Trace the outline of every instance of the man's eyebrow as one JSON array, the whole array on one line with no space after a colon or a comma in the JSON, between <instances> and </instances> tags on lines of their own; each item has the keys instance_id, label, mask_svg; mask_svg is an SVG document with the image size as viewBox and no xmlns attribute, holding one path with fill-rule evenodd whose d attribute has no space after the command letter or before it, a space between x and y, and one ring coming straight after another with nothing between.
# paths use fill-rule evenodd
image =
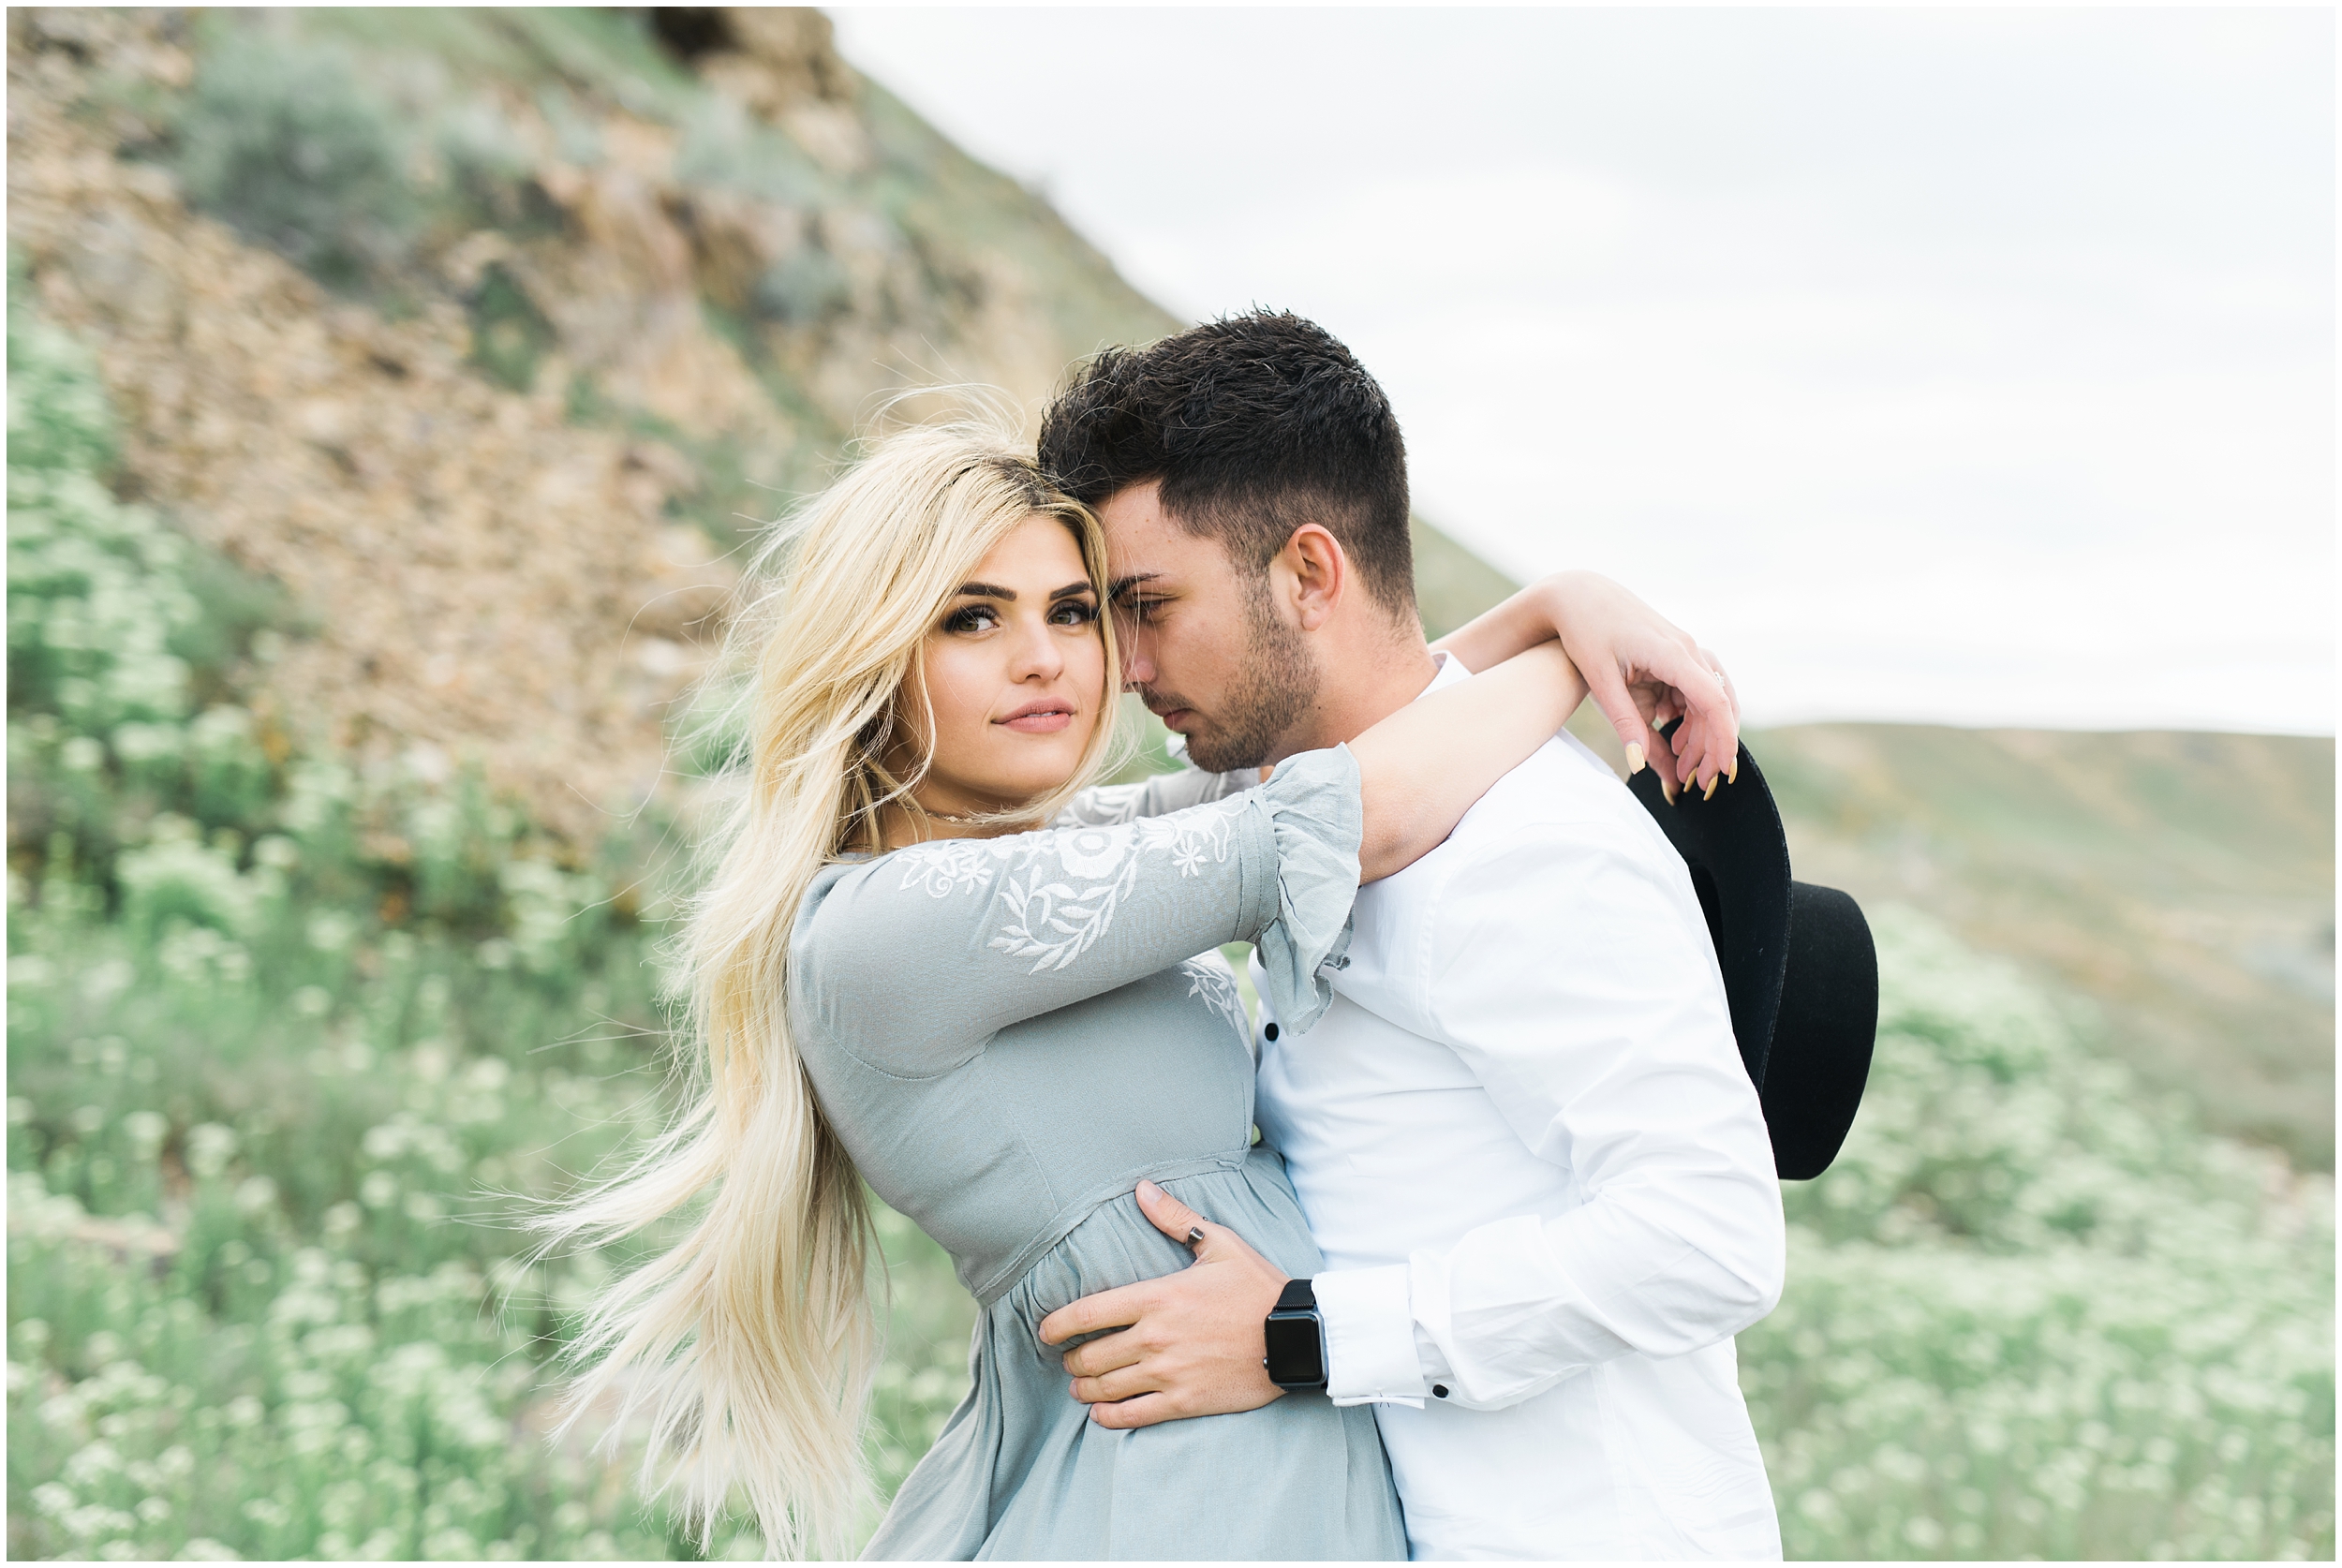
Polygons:
<instances>
[{"instance_id":1,"label":"man's eyebrow","mask_svg":"<svg viewBox=\"0 0 2342 1568\"><path fill-rule=\"evenodd\" d=\"M1119 599L1129 589L1158 579L1164 574L1160 572L1146 572L1117 579L1110 584L1109 599Z\"/></svg>"}]
</instances>

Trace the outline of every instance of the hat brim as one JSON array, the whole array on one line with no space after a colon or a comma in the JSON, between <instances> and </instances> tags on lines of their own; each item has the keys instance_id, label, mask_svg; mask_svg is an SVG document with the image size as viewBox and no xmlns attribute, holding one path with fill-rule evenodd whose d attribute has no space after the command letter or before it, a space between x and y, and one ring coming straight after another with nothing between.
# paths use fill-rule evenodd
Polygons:
<instances>
[{"instance_id":1,"label":"hat brim","mask_svg":"<svg viewBox=\"0 0 2342 1568\"><path fill-rule=\"evenodd\" d=\"M1769 1069L1759 1089L1781 1179L1810 1180L1828 1168L1844 1144L1864 1091L1875 1039L1878 1000L1876 949L1857 902L1839 890L1793 881L1786 971L1773 1027Z\"/></svg>"}]
</instances>

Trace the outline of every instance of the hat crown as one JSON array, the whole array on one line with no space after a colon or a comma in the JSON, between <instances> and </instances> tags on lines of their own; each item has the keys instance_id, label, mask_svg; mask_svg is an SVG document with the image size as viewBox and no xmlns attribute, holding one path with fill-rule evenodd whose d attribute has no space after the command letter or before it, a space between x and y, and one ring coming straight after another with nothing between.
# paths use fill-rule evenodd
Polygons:
<instances>
[{"instance_id":1,"label":"hat crown","mask_svg":"<svg viewBox=\"0 0 2342 1568\"><path fill-rule=\"evenodd\" d=\"M1742 1062L1760 1098L1780 1176L1807 1180L1825 1170L1844 1143L1863 1091L1875 1034L1877 984L1875 943L1856 901L1840 891L1793 881L1784 824L1761 770L1743 744L1735 779L1711 796L1687 788L1668 804L1653 769L1638 771L1628 785L1682 859L1713 942Z\"/></svg>"}]
</instances>

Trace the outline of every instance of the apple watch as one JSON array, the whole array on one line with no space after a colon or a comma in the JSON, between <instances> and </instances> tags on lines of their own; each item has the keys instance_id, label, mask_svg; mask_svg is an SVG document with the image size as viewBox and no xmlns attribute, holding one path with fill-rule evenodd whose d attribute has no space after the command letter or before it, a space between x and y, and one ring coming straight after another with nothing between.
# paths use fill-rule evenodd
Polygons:
<instances>
[{"instance_id":1,"label":"apple watch","mask_svg":"<svg viewBox=\"0 0 2342 1568\"><path fill-rule=\"evenodd\" d=\"M1266 1368L1270 1382L1288 1390L1322 1390L1327 1385L1327 1359L1322 1321L1310 1279L1290 1280L1265 1321Z\"/></svg>"}]
</instances>

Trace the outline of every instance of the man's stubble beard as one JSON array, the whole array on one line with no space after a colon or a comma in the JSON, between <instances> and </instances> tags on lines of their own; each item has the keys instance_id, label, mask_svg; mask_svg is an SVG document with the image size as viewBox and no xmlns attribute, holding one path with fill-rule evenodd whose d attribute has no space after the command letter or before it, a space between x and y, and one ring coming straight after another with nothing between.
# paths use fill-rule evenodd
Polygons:
<instances>
[{"instance_id":1,"label":"man's stubble beard","mask_svg":"<svg viewBox=\"0 0 2342 1568\"><path fill-rule=\"evenodd\" d=\"M1267 580L1255 578L1246 599L1247 642L1242 670L1208 732L1188 737L1189 762L1205 772L1223 773L1263 766L1297 720L1316 701L1320 674L1302 633L1278 617L1269 600Z\"/></svg>"}]
</instances>

